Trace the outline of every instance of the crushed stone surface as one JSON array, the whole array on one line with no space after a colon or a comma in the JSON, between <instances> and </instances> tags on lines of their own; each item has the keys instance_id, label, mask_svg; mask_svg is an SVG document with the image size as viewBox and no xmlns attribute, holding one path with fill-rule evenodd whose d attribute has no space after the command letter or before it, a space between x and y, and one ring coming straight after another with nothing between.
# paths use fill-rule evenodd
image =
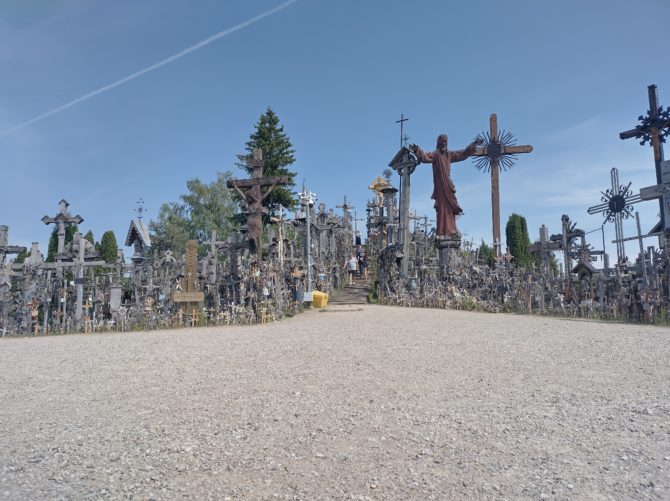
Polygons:
<instances>
[{"instance_id":1,"label":"crushed stone surface","mask_svg":"<svg viewBox=\"0 0 670 501\"><path fill-rule=\"evenodd\" d=\"M0 500L162 499L350 499L361 500L394 499L670 499L670 329L666 327L614 324L539 317L364 305L360 308L316 310L270 325L7 339L0 340Z\"/></svg>"}]
</instances>

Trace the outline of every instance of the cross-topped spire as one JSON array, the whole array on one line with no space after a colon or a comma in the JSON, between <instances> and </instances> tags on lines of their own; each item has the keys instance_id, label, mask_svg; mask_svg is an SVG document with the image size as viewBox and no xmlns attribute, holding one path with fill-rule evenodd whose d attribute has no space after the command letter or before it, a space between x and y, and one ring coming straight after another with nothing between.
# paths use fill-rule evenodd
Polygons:
<instances>
[{"instance_id":1,"label":"cross-topped spire","mask_svg":"<svg viewBox=\"0 0 670 501\"><path fill-rule=\"evenodd\" d=\"M144 203L145 203L141 197L140 197L138 201L136 202L137 206L134 210L137 214L137 218L140 222L146 209L144 209Z\"/></svg>"},{"instance_id":2,"label":"cross-topped spire","mask_svg":"<svg viewBox=\"0 0 670 501\"><path fill-rule=\"evenodd\" d=\"M408 137L404 135L403 130L404 122L408 121L410 119L405 117L404 118L404 114L401 114L401 118L394 123L400 123L400 145L401 149L404 146L403 141L405 141L409 139Z\"/></svg>"}]
</instances>

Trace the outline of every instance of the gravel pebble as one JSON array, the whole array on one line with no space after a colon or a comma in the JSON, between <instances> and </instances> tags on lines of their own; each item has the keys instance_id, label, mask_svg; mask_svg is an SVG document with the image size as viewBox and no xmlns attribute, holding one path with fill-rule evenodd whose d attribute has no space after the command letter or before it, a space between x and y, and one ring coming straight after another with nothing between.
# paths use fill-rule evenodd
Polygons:
<instances>
[{"instance_id":1,"label":"gravel pebble","mask_svg":"<svg viewBox=\"0 0 670 501\"><path fill-rule=\"evenodd\" d=\"M670 328L616 324L544 317L401 308L366 305L359 310L339 313L312 311L271 325L31 338L6 338L0 341L0 426L0 493L7 499L516 499L670 499L670 368Z\"/></svg>"}]
</instances>

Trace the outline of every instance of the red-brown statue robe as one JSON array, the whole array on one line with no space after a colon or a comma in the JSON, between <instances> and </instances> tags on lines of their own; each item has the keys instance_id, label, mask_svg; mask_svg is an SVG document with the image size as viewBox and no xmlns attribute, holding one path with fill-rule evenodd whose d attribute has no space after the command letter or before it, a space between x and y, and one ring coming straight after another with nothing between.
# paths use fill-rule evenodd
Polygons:
<instances>
[{"instance_id":1,"label":"red-brown statue robe","mask_svg":"<svg viewBox=\"0 0 670 501\"><path fill-rule=\"evenodd\" d=\"M417 147L415 154L421 163L432 163L434 188L431 198L435 200L435 204L437 219L437 235L449 237L457 232L455 217L463 212L455 195L456 191L455 186L450 176L451 168L451 163L464 160L475 152L475 145L470 145L466 149L453 151L442 152L438 150L428 153Z\"/></svg>"}]
</instances>

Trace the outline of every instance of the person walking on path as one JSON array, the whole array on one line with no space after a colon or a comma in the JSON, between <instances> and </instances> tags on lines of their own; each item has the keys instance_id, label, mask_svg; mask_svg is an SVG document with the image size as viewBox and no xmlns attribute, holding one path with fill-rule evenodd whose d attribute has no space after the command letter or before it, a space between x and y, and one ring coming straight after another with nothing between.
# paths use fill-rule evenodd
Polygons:
<instances>
[{"instance_id":1,"label":"person walking on path","mask_svg":"<svg viewBox=\"0 0 670 501\"><path fill-rule=\"evenodd\" d=\"M367 253L364 249L361 254L360 263L363 274L363 277L366 281L369 277L369 263Z\"/></svg>"},{"instance_id":2,"label":"person walking on path","mask_svg":"<svg viewBox=\"0 0 670 501\"><path fill-rule=\"evenodd\" d=\"M345 266L348 272L349 282L347 284L351 286L354 285L354 278L356 273L358 269L358 261L355 255L352 253L350 257L345 264Z\"/></svg>"}]
</instances>

